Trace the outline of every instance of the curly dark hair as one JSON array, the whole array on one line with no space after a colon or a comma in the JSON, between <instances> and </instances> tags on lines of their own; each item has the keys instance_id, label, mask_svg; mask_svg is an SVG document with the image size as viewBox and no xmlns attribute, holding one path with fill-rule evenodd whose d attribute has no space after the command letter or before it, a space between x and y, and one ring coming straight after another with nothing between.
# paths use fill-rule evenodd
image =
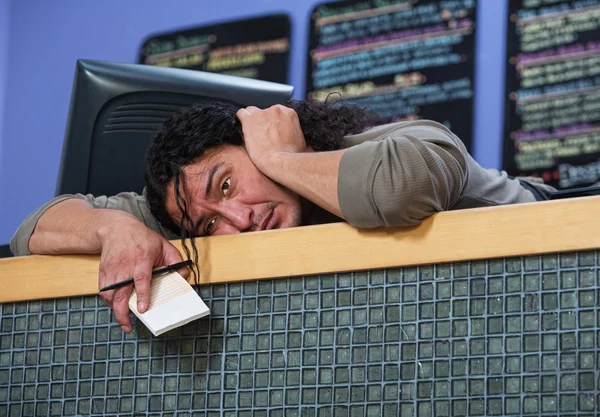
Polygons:
<instances>
[{"instance_id":1,"label":"curly dark hair","mask_svg":"<svg viewBox=\"0 0 600 417\"><path fill-rule=\"evenodd\" d=\"M154 137L147 151L145 179L148 204L153 215L164 227L181 236L183 247L189 259L191 254L184 241L191 238L195 261L198 255L193 240L194 223L188 212L187 203L180 192L181 176L182 169L204 154L205 150L225 144L243 145L242 126L235 114L242 106L228 102L212 101L198 104L177 113L167 120ZM377 115L366 109L313 100L289 101L282 104L295 110L298 115L301 127L308 145L315 151L328 151L340 149L344 135L360 133L370 127L383 123ZM181 221L177 225L166 210L165 202L167 186L174 179L174 188L177 205L182 215ZM196 270L194 274L197 280Z\"/></svg>"}]
</instances>

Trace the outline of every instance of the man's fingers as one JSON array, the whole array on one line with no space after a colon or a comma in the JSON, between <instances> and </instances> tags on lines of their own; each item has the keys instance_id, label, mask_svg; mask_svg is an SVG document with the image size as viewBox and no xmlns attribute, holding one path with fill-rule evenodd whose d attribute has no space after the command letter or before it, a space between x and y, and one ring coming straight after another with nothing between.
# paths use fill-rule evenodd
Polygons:
<instances>
[{"instance_id":1,"label":"man's fingers","mask_svg":"<svg viewBox=\"0 0 600 417\"><path fill-rule=\"evenodd\" d=\"M180 252L169 242L165 241L163 244L163 253L164 265L170 265L181 262L183 260ZM184 277L187 277L189 272L188 268L183 268L176 271Z\"/></svg>"},{"instance_id":2,"label":"man's fingers","mask_svg":"<svg viewBox=\"0 0 600 417\"><path fill-rule=\"evenodd\" d=\"M254 106L247 106L249 107L239 109L236 114L237 117L242 121L246 118L255 114L261 111L262 110Z\"/></svg>"},{"instance_id":3,"label":"man's fingers","mask_svg":"<svg viewBox=\"0 0 600 417\"><path fill-rule=\"evenodd\" d=\"M120 288L114 291L112 307L115 314L115 318L125 333L129 333L132 329L132 325L129 316L129 308L128 303L132 290L132 285L126 287Z\"/></svg>"},{"instance_id":4,"label":"man's fingers","mask_svg":"<svg viewBox=\"0 0 600 417\"><path fill-rule=\"evenodd\" d=\"M152 270L151 263L146 261L137 263L134 269L133 276L137 299L137 308L139 312L143 314L147 309L149 305L150 293L150 288L152 276L151 277Z\"/></svg>"}]
</instances>

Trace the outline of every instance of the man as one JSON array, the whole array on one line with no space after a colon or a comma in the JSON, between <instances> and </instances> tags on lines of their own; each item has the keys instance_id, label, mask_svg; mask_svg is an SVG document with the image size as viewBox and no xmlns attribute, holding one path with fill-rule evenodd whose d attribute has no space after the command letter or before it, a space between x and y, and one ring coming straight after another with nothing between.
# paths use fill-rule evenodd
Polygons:
<instances>
[{"instance_id":1,"label":"man","mask_svg":"<svg viewBox=\"0 0 600 417\"><path fill-rule=\"evenodd\" d=\"M310 101L300 101L274 106L264 110L253 107L241 108L230 104L214 103L194 107L169 119L152 142L147 154L145 195L125 193L109 197L74 195L57 197L30 215L22 224L10 244L15 255L29 254L100 253L99 287L132 277L138 296L138 308L142 313L147 309L152 267L180 262L180 254L167 240L179 237L214 235L282 228L341 220L359 228L410 226L439 211L484 206L529 202L544 198L544 193L553 189L532 178L528 181L509 178L506 173L481 168L467 152L461 141L444 126L430 121L419 121L383 124L371 113L365 110ZM126 333L131 331L128 302L132 286L105 293L102 298L114 309L116 319Z\"/></svg>"}]
</instances>

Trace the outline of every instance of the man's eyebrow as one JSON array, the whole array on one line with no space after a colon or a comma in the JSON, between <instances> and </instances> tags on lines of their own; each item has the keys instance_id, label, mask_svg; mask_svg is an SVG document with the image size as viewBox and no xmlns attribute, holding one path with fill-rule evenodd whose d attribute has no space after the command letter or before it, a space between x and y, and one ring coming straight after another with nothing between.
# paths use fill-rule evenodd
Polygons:
<instances>
[{"instance_id":1,"label":"man's eyebrow","mask_svg":"<svg viewBox=\"0 0 600 417\"><path fill-rule=\"evenodd\" d=\"M207 199L211 189L214 177L217 171L222 167L224 163L223 162L219 162L212 167L208 175L207 186L206 184L205 195L205 199Z\"/></svg>"}]
</instances>

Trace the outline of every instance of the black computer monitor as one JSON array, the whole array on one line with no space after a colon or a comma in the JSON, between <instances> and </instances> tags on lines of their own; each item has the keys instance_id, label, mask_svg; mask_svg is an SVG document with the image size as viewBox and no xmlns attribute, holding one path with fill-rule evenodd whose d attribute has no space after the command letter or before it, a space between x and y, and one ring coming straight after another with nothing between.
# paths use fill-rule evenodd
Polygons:
<instances>
[{"instance_id":1,"label":"black computer monitor","mask_svg":"<svg viewBox=\"0 0 600 417\"><path fill-rule=\"evenodd\" d=\"M96 195L114 195L123 191L141 192L144 185L144 162L146 150L153 135L174 112L198 102L210 100L223 100L246 106L252 105L263 108L291 99L294 90L292 86L263 81L190 70L89 60L77 60L56 194L90 193Z\"/></svg>"}]
</instances>

